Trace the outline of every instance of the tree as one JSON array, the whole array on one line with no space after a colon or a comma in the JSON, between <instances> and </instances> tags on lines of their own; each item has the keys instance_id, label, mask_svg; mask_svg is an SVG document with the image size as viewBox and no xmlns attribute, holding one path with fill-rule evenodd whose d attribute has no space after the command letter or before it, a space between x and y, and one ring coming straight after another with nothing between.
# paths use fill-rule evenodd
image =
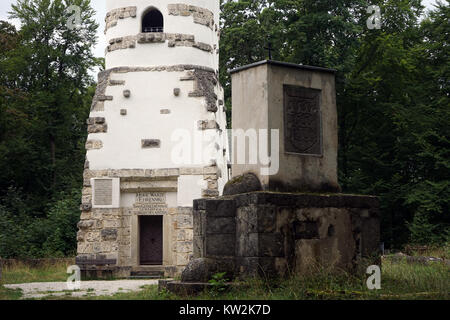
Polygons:
<instances>
[{"instance_id":1,"label":"tree","mask_svg":"<svg viewBox=\"0 0 450 320\"><path fill-rule=\"evenodd\" d=\"M297 63L333 68L338 70L336 78L339 121L339 180L345 192L379 195L382 206L382 237L388 246L397 247L409 241L427 243L444 241L449 229L449 132L450 128L448 80L449 70L448 34L449 8L448 2L440 4L420 23L424 7L419 0L338 1L314 0L223 0L222 4L221 65L221 81L225 88L226 105L231 113L230 79L225 70L251 63L266 57L263 47L269 37L275 49L274 59ZM380 5L382 13L382 30L369 30L366 25L368 5Z\"/></svg>"},{"instance_id":2,"label":"tree","mask_svg":"<svg viewBox=\"0 0 450 320\"><path fill-rule=\"evenodd\" d=\"M96 31L98 27L89 0L17 0L16 4L12 5L11 17L19 20L22 26L19 31L5 21L0 23L0 135L0 205L3 218L24 231L26 235L17 245L21 247L16 255L42 255L42 245L47 242L46 248L51 248L67 254L70 250L54 244L61 240L75 237L72 229L76 228L76 219L70 219L72 228L60 228L60 234L56 235L54 228L56 216L72 217L79 214L74 205L66 205L80 202L79 193L71 190L80 190L82 185L82 174L85 157L86 121L95 86L91 73L93 68L101 65L101 60L93 56L92 49L96 42ZM68 22L71 12L65 10L72 5L79 6L81 17L80 27L74 30ZM9 201L11 194L9 190L16 190L26 210L21 209ZM58 207L69 211L58 215L55 208L61 201L65 202ZM13 238L6 226L2 231ZM69 242L73 252L74 240Z\"/></svg>"}]
</instances>

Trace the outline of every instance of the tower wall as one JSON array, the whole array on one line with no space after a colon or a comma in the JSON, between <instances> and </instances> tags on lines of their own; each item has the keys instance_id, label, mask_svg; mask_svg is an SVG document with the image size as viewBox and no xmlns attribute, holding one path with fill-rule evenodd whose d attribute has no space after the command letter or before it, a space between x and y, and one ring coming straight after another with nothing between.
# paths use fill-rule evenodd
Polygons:
<instances>
[{"instance_id":1,"label":"tower wall","mask_svg":"<svg viewBox=\"0 0 450 320\"><path fill-rule=\"evenodd\" d=\"M162 255L161 264L168 275L182 269L188 262L193 250L192 201L198 198L219 195L228 179L228 142L222 89L218 81L219 1L205 0L185 0L181 3L164 0L108 0L105 32L108 44L105 50L106 70L100 73L89 119L81 220L79 224L77 262L86 270L112 270L124 276L142 267L142 254L141 221L147 216L162 216ZM151 7L159 10L165 19L163 32L142 32L142 19Z\"/></svg>"}]
</instances>

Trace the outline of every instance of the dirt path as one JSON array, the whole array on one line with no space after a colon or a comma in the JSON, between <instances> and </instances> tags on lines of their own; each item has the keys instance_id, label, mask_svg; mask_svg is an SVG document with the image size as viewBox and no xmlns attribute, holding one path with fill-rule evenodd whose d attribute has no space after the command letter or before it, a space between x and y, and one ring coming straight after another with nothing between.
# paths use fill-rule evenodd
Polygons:
<instances>
[{"instance_id":1,"label":"dirt path","mask_svg":"<svg viewBox=\"0 0 450 320\"><path fill-rule=\"evenodd\" d=\"M6 284L5 287L11 289L22 289L22 299L41 298L52 296L80 297L87 296L101 296L112 295L121 292L126 292L141 291L143 286L154 285L158 285L158 280L116 280L112 281L82 281L81 286L79 290L69 290L66 282L42 282L18 284Z\"/></svg>"}]
</instances>

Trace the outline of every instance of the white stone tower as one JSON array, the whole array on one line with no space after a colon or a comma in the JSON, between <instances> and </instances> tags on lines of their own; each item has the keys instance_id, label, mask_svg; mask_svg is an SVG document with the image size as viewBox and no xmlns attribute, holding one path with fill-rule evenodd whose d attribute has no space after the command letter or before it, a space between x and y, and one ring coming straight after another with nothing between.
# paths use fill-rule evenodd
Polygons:
<instances>
[{"instance_id":1,"label":"white stone tower","mask_svg":"<svg viewBox=\"0 0 450 320\"><path fill-rule=\"evenodd\" d=\"M81 220L79 224L77 264L85 271L107 271L123 276L165 272L170 275L181 270L188 262L193 250L192 203L194 199L219 195L228 179L228 142L222 89L218 82L219 0L179 0L175 2L168 0L107 0L106 33L108 44L106 51L106 70L99 74L98 85L88 122L88 133Z\"/></svg>"}]
</instances>

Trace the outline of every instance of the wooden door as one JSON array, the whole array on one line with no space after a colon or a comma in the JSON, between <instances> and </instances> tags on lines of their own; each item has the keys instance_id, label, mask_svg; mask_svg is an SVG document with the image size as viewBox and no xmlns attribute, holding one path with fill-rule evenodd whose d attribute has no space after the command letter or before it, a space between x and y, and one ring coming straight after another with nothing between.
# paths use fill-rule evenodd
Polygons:
<instances>
[{"instance_id":1,"label":"wooden door","mask_svg":"<svg viewBox=\"0 0 450 320\"><path fill-rule=\"evenodd\" d=\"M162 265L163 257L163 216L142 216L139 218L140 230L140 265Z\"/></svg>"}]
</instances>

